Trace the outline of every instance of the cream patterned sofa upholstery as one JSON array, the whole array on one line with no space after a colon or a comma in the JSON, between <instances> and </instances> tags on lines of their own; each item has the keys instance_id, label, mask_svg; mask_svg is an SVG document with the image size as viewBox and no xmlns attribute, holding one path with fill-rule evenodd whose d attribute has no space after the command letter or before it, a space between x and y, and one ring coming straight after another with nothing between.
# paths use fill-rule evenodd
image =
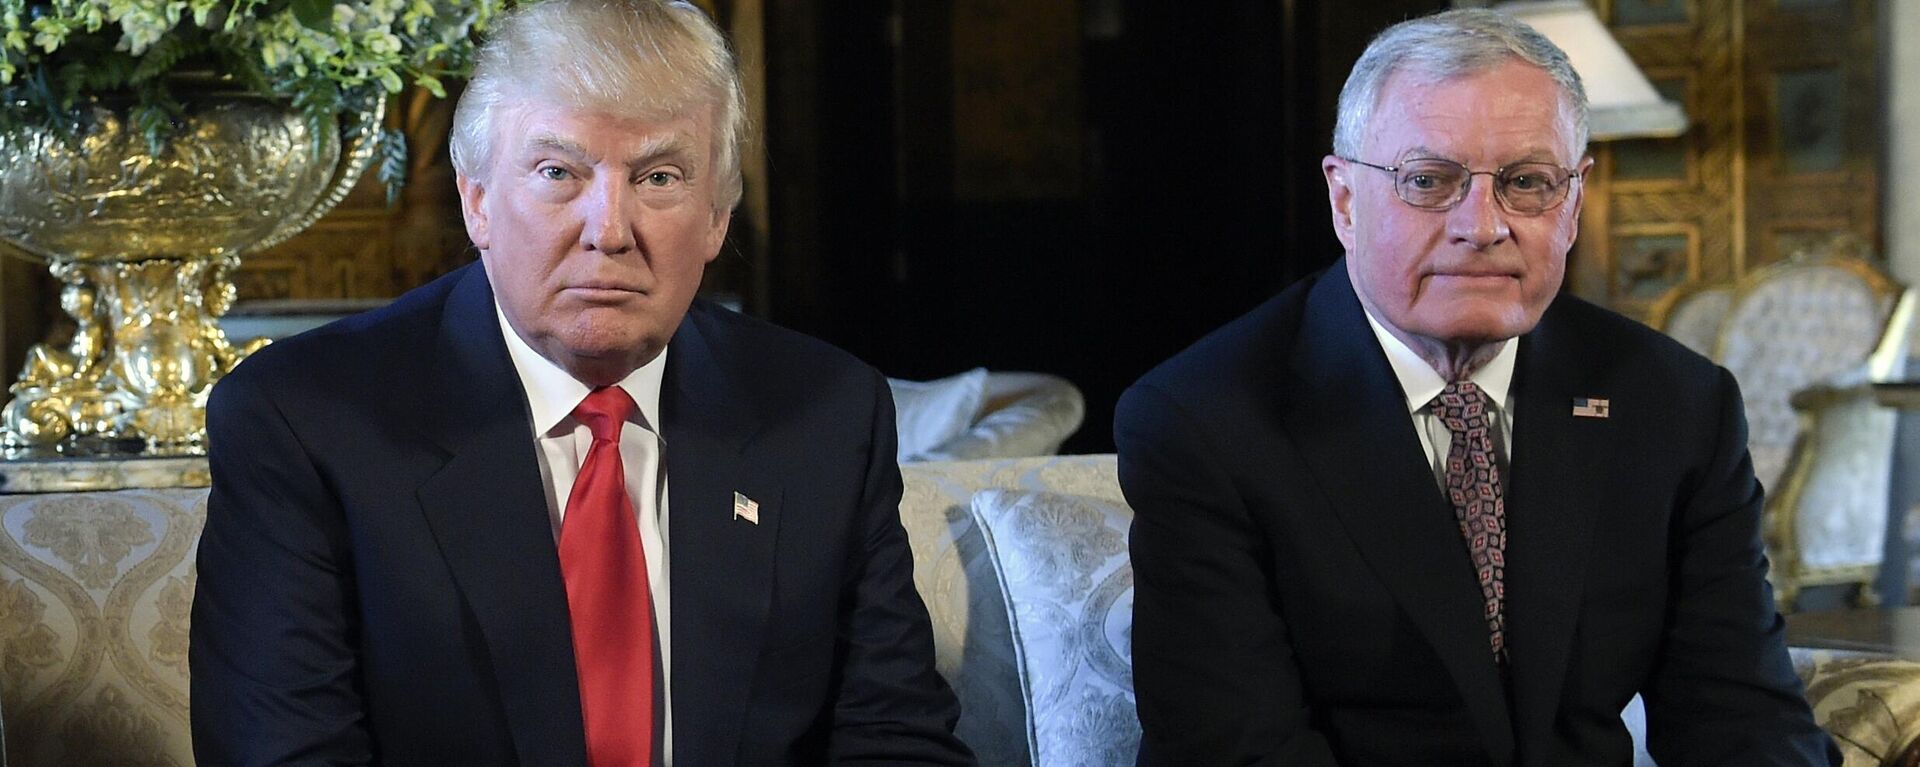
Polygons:
<instances>
[{"instance_id":1,"label":"cream patterned sofa upholstery","mask_svg":"<svg viewBox=\"0 0 1920 767\"><path fill-rule=\"evenodd\" d=\"M8 764L23 767L156 767L193 765L187 721L187 632L194 580L192 564L205 514L206 489L0 495L0 669L0 708L6 718Z\"/></svg>"},{"instance_id":2,"label":"cream patterned sofa upholstery","mask_svg":"<svg viewBox=\"0 0 1920 767\"><path fill-rule=\"evenodd\" d=\"M1802 679L1817 722L1833 736L1844 757L1844 767L1913 767L1920 764L1920 662L1854 652L1793 648L1794 665Z\"/></svg>"},{"instance_id":3,"label":"cream patterned sofa upholstery","mask_svg":"<svg viewBox=\"0 0 1920 767\"><path fill-rule=\"evenodd\" d=\"M1119 497L1113 455L1028 458L905 465L902 517L916 555L916 579L933 615L941 671L954 683L966 706L960 731L988 765L1027 764L1035 751L1055 757L1036 764L1130 764L1136 739L1126 641L1131 609L1125 538L1130 517ZM186 647L197 538L205 517L206 489L0 495L0 711L5 711L7 763L15 767L192 766L188 724ZM1007 495L1008 507L988 509L990 526L976 525L972 503L976 491L992 489L1051 491L1059 496ZM1027 610L1018 635L990 551L1004 552L1015 567L1013 605ZM1101 615L1090 634L1060 616ZM1016 652L1016 635L1034 639L1029 656ZM1082 652L1080 665L1049 659ZM1088 605L1097 592L1106 602Z\"/></svg>"},{"instance_id":4,"label":"cream patterned sofa upholstery","mask_svg":"<svg viewBox=\"0 0 1920 767\"><path fill-rule=\"evenodd\" d=\"M903 465L902 519L916 557L915 579L932 615L939 669L954 685L963 705L958 734L975 749L982 765L1132 765L1139 733L1132 696L1130 639L1132 579L1125 545L1131 518L1119 491L1113 454L911 464Z\"/></svg>"},{"instance_id":5,"label":"cream patterned sofa upholstery","mask_svg":"<svg viewBox=\"0 0 1920 767\"><path fill-rule=\"evenodd\" d=\"M1131 572L1125 546L1131 515L1119 493L1111 454L912 464L901 467L905 484L900 513L916 557L915 579L932 615L938 665L963 700L960 734L987 765L1131 766L1138 741L1130 667ZM14 767L184 767L192 764L188 725L186 647L196 538L205 517L205 488L0 496L0 710L4 711L8 763ZM1869 755L1911 752L1920 729L1920 664L1822 651L1794 651L1819 721L1840 739L1850 767L1883 764Z\"/></svg>"}]
</instances>

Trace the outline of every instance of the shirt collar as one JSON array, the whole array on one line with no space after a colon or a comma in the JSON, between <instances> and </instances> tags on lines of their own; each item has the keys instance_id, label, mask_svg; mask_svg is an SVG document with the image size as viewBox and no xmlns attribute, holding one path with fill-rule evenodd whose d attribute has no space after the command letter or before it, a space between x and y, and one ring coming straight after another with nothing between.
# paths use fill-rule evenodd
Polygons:
<instances>
[{"instance_id":1,"label":"shirt collar","mask_svg":"<svg viewBox=\"0 0 1920 767\"><path fill-rule=\"evenodd\" d=\"M496 315L515 369L526 392L532 418L533 433L536 439L546 436L567 421L575 407L590 393L591 389L530 347L509 324L496 298ZM617 384L633 398L645 425L660 436L659 403L667 351L664 347L651 361L631 372Z\"/></svg>"},{"instance_id":2,"label":"shirt collar","mask_svg":"<svg viewBox=\"0 0 1920 767\"><path fill-rule=\"evenodd\" d=\"M1406 397L1409 413L1419 412L1441 393L1447 382L1423 359L1382 324L1363 306L1369 325L1382 348ZM1484 392L1496 409L1505 409L1517 358L1517 342L1508 338L1492 359L1470 376L1470 380Z\"/></svg>"}]
</instances>

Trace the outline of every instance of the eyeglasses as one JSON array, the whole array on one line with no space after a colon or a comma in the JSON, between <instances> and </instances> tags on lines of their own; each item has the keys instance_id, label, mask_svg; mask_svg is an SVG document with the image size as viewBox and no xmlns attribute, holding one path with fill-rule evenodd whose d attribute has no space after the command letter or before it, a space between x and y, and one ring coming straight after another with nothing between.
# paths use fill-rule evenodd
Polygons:
<instances>
[{"instance_id":1,"label":"eyeglasses","mask_svg":"<svg viewBox=\"0 0 1920 767\"><path fill-rule=\"evenodd\" d=\"M1566 199L1572 181L1582 178L1577 171L1545 162L1522 162L1487 171L1473 171L1457 162L1436 158L1413 159L1394 166L1383 166L1343 157L1350 162L1394 174L1394 185L1397 196L1404 202L1416 208L1439 210L1450 209L1465 198L1475 175L1488 175L1493 178L1495 195L1510 212L1523 215L1534 215L1553 209Z\"/></svg>"}]
</instances>

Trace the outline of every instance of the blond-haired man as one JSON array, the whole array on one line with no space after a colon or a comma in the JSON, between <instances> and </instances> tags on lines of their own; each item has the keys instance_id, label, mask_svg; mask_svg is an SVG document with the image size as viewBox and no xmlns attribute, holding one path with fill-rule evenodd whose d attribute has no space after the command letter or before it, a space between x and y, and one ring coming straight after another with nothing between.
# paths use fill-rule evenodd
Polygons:
<instances>
[{"instance_id":1,"label":"blond-haired man","mask_svg":"<svg viewBox=\"0 0 1920 767\"><path fill-rule=\"evenodd\" d=\"M456 113L451 146L466 225L481 260L403 297L387 308L266 348L218 385L208 411L214 486L201 545L191 647L195 752L203 764L586 765L971 764L971 755L952 735L958 705L934 669L927 614L911 583L912 558L899 522L891 398L879 374L836 349L694 299L704 267L719 251L739 189L744 117L737 72L718 29L689 4L651 0L553 0L523 6L497 22Z\"/></svg>"}]
</instances>

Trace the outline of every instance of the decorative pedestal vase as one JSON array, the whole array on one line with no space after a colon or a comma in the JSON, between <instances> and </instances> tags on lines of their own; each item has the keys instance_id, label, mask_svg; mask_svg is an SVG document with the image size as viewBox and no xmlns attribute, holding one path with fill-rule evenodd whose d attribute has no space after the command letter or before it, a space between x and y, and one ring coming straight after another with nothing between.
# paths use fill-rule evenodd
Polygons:
<instances>
[{"instance_id":1,"label":"decorative pedestal vase","mask_svg":"<svg viewBox=\"0 0 1920 767\"><path fill-rule=\"evenodd\" d=\"M204 449L204 404L213 383L265 340L231 345L216 323L235 298L231 275L243 255L275 245L309 226L342 199L372 159L384 110L381 100L318 131L300 114L280 102L242 94L200 96L185 123L157 155L125 118L124 110L95 106L74 137L31 128L0 134L0 239L48 265L62 285L61 304L77 325L71 341L34 346L0 414L0 452L13 457L133 452L160 454L196 453Z\"/></svg>"}]
</instances>

